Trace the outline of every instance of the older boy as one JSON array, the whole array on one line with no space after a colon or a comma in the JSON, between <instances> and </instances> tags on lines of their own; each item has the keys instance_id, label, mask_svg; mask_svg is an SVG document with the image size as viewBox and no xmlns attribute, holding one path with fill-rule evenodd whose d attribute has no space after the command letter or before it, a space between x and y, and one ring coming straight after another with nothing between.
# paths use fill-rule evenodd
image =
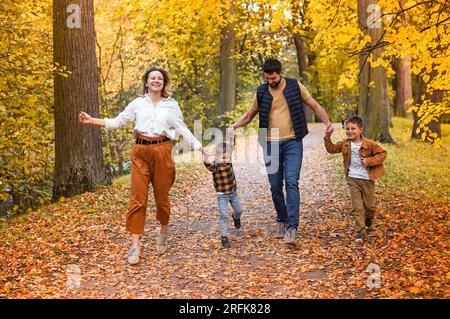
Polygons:
<instances>
[{"instance_id":1,"label":"older boy","mask_svg":"<svg viewBox=\"0 0 450 319\"><path fill-rule=\"evenodd\" d=\"M375 187L375 181L384 174L384 170L383 163L388 153L379 145L375 142L362 136L363 124L361 117L353 116L345 122L345 126L347 138L335 144L331 141L332 131L327 131L324 138L326 150L330 153L343 153L344 167L352 204L352 211L355 219L355 223L357 232L355 242L363 242L366 234L366 225L369 229L372 224L376 209L374 193Z\"/></svg>"}]
</instances>

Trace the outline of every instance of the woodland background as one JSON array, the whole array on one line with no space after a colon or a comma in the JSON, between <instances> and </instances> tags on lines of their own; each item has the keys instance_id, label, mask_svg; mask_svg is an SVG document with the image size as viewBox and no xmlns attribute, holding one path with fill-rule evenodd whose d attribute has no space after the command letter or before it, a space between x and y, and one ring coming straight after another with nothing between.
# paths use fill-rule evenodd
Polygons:
<instances>
[{"instance_id":1,"label":"woodland background","mask_svg":"<svg viewBox=\"0 0 450 319\"><path fill-rule=\"evenodd\" d=\"M224 128L246 111L257 86L263 81L261 67L267 57L277 57L283 62L285 75L299 79L336 123L356 113L365 121L365 135L380 142L388 149L387 174L380 182L384 197L393 199L385 214L408 229L404 236L413 235L417 228L410 225L423 225L420 233L429 249L418 257L440 256L440 271L425 276L431 282L411 281L400 289L414 295L449 297L444 284L449 282L448 261L448 229L450 114L449 90L450 86L450 2L446 0L319 0L315 1L237 0L148 0L2 0L0 4L0 213L4 257L10 246L28 233L34 216L66 212L67 198L81 194L91 199L97 189L106 187L125 203L128 193L115 193L117 180L127 179L130 150L133 144L130 126L110 132L78 123L78 112L85 111L97 117L114 117L141 92L141 76L146 68L155 65L166 68L171 72L173 95L180 104L187 125L192 129L194 120L202 119L203 128L216 127ZM10 270L3 268L1 280L5 294L14 290ZM334 167L336 184L341 178L340 158L323 156ZM188 172L194 176L203 168L187 166L180 178L189 180ZM84 212L74 203L74 221ZM416 268L424 271L430 260ZM6 257L3 262L11 267L11 260ZM310 123L318 120L308 113ZM256 119L249 127L258 127ZM344 136L337 132L333 139ZM63 206L47 206L52 202ZM98 199L97 204L109 205ZM387 247L380 244L380 252Z\"/></svg>"}]
</instances>

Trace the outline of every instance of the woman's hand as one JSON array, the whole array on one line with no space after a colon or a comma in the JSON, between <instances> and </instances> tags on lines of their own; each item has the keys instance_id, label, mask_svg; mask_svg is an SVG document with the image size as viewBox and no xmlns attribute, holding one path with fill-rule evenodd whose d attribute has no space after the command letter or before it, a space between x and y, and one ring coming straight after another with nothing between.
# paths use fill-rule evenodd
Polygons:
<instances>
[{"instance_id":1,"label":"woman's hand","mask_svg":"<svg viewBox=\"0 0 450 319\"><path fill-rule=\"evenodd\" d=\"M93 123L92 118L90 115L84 112L80 112L79 115L79 119L81 123L86 124L91 124Z\"/></svg>"},{"instance_id":2,"label":"woman's hand","mask_svg":"<svg viewBox=\"0 0 450 319\"><path fill-rule=\"evenodd\" d=\"M209 157L210 155L206 148L202 147L201 150L202 153L204 157Z\"/></svg>"},{"instance_id":3,"label":"woman's hand","mask_svg":"<svg viewBox=\"0 0 450 319\"><path fill-rule=\"evenodd\" d=\"M214 159L211 155L207 154L209 155L204 154L203 157L203 161L207 163L211 163L215 160Z\"/></svg>"}]
</instances>

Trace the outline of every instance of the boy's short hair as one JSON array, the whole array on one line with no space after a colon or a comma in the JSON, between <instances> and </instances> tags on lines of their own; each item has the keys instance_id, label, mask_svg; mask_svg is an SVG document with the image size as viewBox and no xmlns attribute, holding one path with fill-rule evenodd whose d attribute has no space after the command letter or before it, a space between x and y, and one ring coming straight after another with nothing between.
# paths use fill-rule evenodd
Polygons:
<instances>
[{"instance_id":1,"label":"boy's short hair","mask_svg":"<svg viewBox=\"0 0 450 319\"><path fill-rule=\"evenodd\" d=\"M353 116L351 117L345 121L345 124L350 123L356 124L359 128L363 128L363 120L358 116Z\"/></svg>"},{"instance_id":2,"label":"boy's short hair","mask_svg":"<svg viewBox=\"0 0 450 319\"><path fill-rule=\"evenodd\" d=\"M220 143L219 142L216 146L216 154L218 153L222 154L223 153L228 153L232 150L231 149L230 145L224 142Z\"/></svg>"},{"instance_id":3,"label":"boy's short hair","mask_svg":"<svg viewBox=\"0 0 450 319\"><path fill-rule=\"evenodd\" d=\"M279 74L282 72L282 67L281 62L277 59L271 58L266 60L263 66L263 70L265 74L266 73L271 74L275 72Z\"/></svg>"}]
</instances>

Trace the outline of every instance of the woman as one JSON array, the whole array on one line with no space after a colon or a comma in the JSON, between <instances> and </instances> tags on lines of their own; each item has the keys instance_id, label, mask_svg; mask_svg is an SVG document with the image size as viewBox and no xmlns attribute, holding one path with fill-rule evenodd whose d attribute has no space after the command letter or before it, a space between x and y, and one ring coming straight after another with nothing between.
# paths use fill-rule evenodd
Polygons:
<instances>
[{"instance_id":1,"label":"woman","mask_svg":"<svg viewBox=\"0 0 450 319\"><path fill-rule=\"evenodd\" d=\"M201 150L204 155L209 154L192 134L183 122L183 117L178 104L170 95L169 90L170 79L167 71L160 68L153 67L144 72L142 95L134 100L115 118L111 119L107 118L101 119L93 118L85 112L80 112L80 122L110 129L114 129L123 126L132 121L136 122L132 133L136 138L136 143L133 147L131 155L131 194L127 216L126 229L131 233L132 241L128 257L129 264L135 264L139 262L140 246L140 237L143 233L147 206L149 182L153 184L155 201L157 209L157 218L161 224L157 248L158 254L163 254L167 248L167 239L170 210L169 191L175 180L175 165L172 158L172 140L177 132L196 150Z\"/></svg>"}]
</instances>

